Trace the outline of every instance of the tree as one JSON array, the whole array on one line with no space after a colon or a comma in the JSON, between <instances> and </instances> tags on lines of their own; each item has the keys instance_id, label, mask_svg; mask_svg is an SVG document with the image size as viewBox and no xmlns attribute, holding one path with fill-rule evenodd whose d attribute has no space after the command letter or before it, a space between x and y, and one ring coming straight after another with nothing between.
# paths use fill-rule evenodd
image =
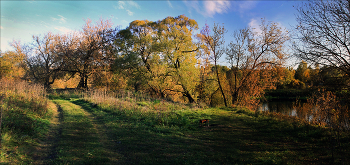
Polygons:
<instances>
[{"instance_id":1,"label":"tree","mask_svg":"<svg viewBox=\"0 0 350 165\"><path fill-rule=\"evenodd\" d=\"M231 72L228 74L230 87L232 98L232 104L236 104L248 106L253 106L257 104L255 97L259 97L263 94L264 90L273 86L277 80L273 78L273 72L272 67L282 65L286 56L283 49L284 44L289 38L286 32L276 23L270 23L266 24L265 20L263 19L261 24L259 33L250 28L243 29L235 32L233 34L235 41L230 43L226 51L227 59L231 66Z\"/></svg>"},{"instance_id":2,"label":"tree","mask_svg":"<svg viewBox=\"0 0 350 165\"><path fill-rule=\"evenodd\" d=\"M24 56L13 51L7 51L3 53L0 50L0 79L4 77L14 79L19 79L23 77L25 73L25 71L23 67L24 61Z\"/></svg>"},{"instance_id":3,"label":"tree","mask_svg":"<svg viewBox=\"0 0 350 165\"><path fill-rule=\"evenodd\" d=\"M157 95L164 98L166 95L164 89L165 88L159 80L164 71L164 66L162 66L159 60L159 54L156 53L154 42L156 34L154 30L155 29L154 25L157 23L151 21L145 20L136 20L131 22L127 28L118 32L117 37L115 43L117 49L117 53L115 55L114 70L125 75L134 88L136 90L145 85L148 89L150 93Z\"/></svg>"},{"instance_id":4,"label":"tree","mask_svg":"<svg viewBox=\"0 0 350 165\"><path fill-rule=\"evenodd\" d=\"M310 77L310 69L309 71L307 64L308 66L307 62L303 61L301 62L300 63L297 69L296 70L295 75L295 79L297 79L305 83L309 81Z\"/></svg>"},{"instance_id":5,"label":"tree","mask_svg":"<svg viewBox=\"0 0 350 165\"><path fill-rule=\"evenodd\" d=\"M195 98L193 97L195 93L195 89L198 83L199 75L199 69L196 68L197 61L196 56L196 51L198 50L198 46L195 45L192 40L192 34L194 30L198 29L198 25L196 21L187 17L183 15L176 17L168 17L160 21L157 21L156 29L157 33L157 38L156 43L157 47L159 47L158 51L162 54L164 62L167 67L165 76L171 78L171 81L177 86L179 86L179 89L169 88L169 86L166 90L177 92L179 92L191 103L195 102Z\"/></svg>"},{"instance_id":6,"label":"tree","mask_svg":"<svg viewBox=\"0 0 350 165\"><path fill-rule=\"evenodd\" d=\"M227 31L224 27L217 24L214 24L212 31L213 31L212 34L209 25L206 24L203 28L198 36L201 40L205 46L205 51L208 55L210 61L214 62L214 65L216 76L219 88L217 89L220 90L222 96L226 107L228 106L227 103L225 93L221 83L220 78L218 66L218 61L224 53L225 52L224 45L225 41L224 40L224 35Z\"/></svg>"},{"instance_id":7,"label":"tree","mask_svg":"<svg viewBox=\"0 0 350 165\"><path fill-rule=\"evenodd\" d=\"M332 67L342 71L348 76L350 75L350 0L340 0L326 1L322 0L320 1L311 1L298 8L297 20L300 24L295 28L299 32L297 37L300 42L294 43L295 55L301 59L313 64L319 64Z\"/></svg>"},{"instance_id":8,"label":"tree","mask_svg":"<svg viewBox=\"0 0 350 165\"><path fill-rule=\"evenodd\" d=\"M101 19L94 24L93 25L91 19L87 19L86 24L82 27L82 31L77 34L73 33L66 36L62 37L59 45L57 46L60 48L60 52L64 58L65 63L64 66L64 71L68 72L72 74L79 74L80 78L80 81L77 88L87 88L88 80L90 76L98 72L109 70L110 65L113 60L112 55L114 54L113 43L115 36L116 29L112 29L112 25L111 21Z\"/></svg>"},{"instance_id":9,"label":"tree","mask_svg":"<svg viewBox=\"0 0 350 165\"><path fill-rule=\"evenodd\" d=\"M130 23L129 28L119 31L116 43L119 51L116 55L116 60L114 64L116 70L121 70L128 75L129 82L133 83L135 90L142 84L147 84L150 91L164 98L171 95L173 98L177 95L182 95L177 97L182 97L192 103L195 101L195 89L197 85L198 70L196 67L197 62L196 57L197 46L192 42L192 32L198 28L197 22L183 15L176 17L170 17L154 22L146 20L136 20Z\"/></svg>"},{"instance_id":10,"label":"tree","mask_svg":"<svg viewBox=\"0 0 350 165\"><path fill-rule=\"evenodd\" d=\"M57 47L56 47L58 39L58 35L55 35L49 32L42 37L33 35L33 43L30 45L21 45L19 41L18 42L14 41L12 45L16 50L17 53L25 57L25 61L27 68L27 74L26 76L38 83L42 83L46 89L50 89L53 82L62 74L61 69L63 62L63 58L59 55Z\"/></svg>"}]
</instances>

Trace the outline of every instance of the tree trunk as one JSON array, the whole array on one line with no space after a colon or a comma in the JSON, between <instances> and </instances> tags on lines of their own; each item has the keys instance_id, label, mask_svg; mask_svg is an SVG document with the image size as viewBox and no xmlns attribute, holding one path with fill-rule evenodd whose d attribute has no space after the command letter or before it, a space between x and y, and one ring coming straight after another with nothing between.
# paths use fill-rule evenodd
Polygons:
<instances>
[{"instance_id":1,"label":"tree trunk","mask_svg":"<svg viewBox=\"0 0 350 165\"><path fill-rule=\"evenodd\" d=\"M191 93L190 95L188 91L186 91L186 93L185 91L183 95L188 98L189 102L190 103L194 103L195 101L191 95Z\"/></svg>"},{"instance_id":2,"label":"tree trunk","mask_svg":"<svg viewBox=\"0 0 350 165\"><path fill-rule=\"evenodd\" d=\"M227 104L225 95L223 90L222 87L219 76L218 69L215 61L215 65L217 77L219 88L222 94L224 101L225 107L227 107Z\"/></svg>"},{"instance_id":3,"label":"tree trunk","mask_svg":"<svg viewBox=\"0 0 350 165\"><path fill-rule=\"evenodd\" d=\"M238 97L237 84L237 71L235 71L234 75L234 79L235 83L234 84L234 92L232 94L232 104L234 104L238 101Z\"/></svg>"}]
</instances>

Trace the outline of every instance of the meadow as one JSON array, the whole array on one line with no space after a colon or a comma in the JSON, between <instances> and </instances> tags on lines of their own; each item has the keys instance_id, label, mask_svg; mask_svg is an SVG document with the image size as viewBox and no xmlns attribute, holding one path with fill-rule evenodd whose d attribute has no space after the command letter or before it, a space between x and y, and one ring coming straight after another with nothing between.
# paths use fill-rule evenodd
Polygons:
<instances>
[{"instance_id":1,"label":"meadow","mask_svg":"<svg viewBox=\"0 0 350 165\"><path fill-rule=\"evenodd\" d=\"M88 92L76 91L58 91L48 94L40 93L37 99L29 100L10 97L3 99L6 104L3 117L2 134L1 163L7 164L94 164L98 163L107 164L331 164L349 164L350 151L349 132L341 132L336 138L329 128L310 124L294 117L283 116L278 114L258 112L242 107L208 107L203 105L175 103L130 92L118 93L97 90ZM9 115L13 110L8 108L14 104L23 106L17 109L19 115ZM202 119L209 119L209 126L198 122ZM39 107L34 111L25 106Z\"/></svg>"}]
</instances>

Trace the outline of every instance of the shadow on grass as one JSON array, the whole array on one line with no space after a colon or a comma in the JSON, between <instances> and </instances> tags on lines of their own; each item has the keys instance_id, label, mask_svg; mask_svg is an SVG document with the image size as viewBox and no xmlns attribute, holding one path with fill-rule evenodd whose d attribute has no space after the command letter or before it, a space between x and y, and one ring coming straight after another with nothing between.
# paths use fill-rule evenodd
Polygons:
<instances>
[{"instance_id":1,"label":"shadow on grass","mask_svg":"<svg viewBox=\"0 0 350 165\"><path fill-rule=\"evenodd\" d=\"M62 116L63 120L61 124L61 135L60 135L57 147L55 147L56 151L52 156L56 159L51 163L54 164L106 164L110 162L109 155L102 146L99 142L99 136L97 135L97 131L94 127L92 122L84 111L78 106L68 101L64 100L54 100L54 102L60 106L62 111Z\"/></svg>"},{"instance_id":2,"label":"shadow on grass","mask_svg":"<svg viewBox=\"0 0 350 165\"><path fill-rule=\"evenodd\" d=\"M115 109L104 109L86 101L82 100L76 100L71 103L79 105L85 110L94 115L97 119L99 124L103 125L108 137L113 144L114 151L123 155L118 163L123 164L329 164L330 160L330 152L328 148L325 132L314 127L296 125L292 123L280 121L264 116L255 117L253 113L248 113L244 110L216 108L201 112L210 116L210 127L198 127L197 122L194 129L185 129L178 126L155 125L151 126L143 123L147 118L147 113L142 116L129 116L123 111Z\"/></svg>"}]
</instances>

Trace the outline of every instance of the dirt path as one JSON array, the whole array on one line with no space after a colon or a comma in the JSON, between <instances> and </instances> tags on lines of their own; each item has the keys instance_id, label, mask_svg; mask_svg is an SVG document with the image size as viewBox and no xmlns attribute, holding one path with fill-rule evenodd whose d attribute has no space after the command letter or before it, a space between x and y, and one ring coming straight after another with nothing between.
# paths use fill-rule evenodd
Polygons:
<instances>
[{"instance_id":1,"label":"dirt path","mask_svg":"<svg viewBox=\"0 0 350 165\"><path fill-rule=\"evenodd\" d=\"M35 164L118 164L118 160L120 160L121 156L115 148L113 139L109 139L107 135L107 131L103 125L99 124L98 120L90 113L79 105L73 103L73 102L65 100L53 100L57 106L57 110L55 114L55 117L52 121L52 128L47 139L39 147L41 152L34 163Z\"/></svg>"},{"instance_id":2,"label":"dirt path","mask_svg":"<svg viewBox=\"0 0 350 165\"><path fill-rule=\"evenodd\" d=\"M33 154L34 156L34 160L33 164L51 164L52 160L56 159L57 153L56 149L57 147L57 143L59 139L61 133L61 129L60 125L62 121L63 118L60 107L58 106L54 103L50 101L49 103L49 107L52 112L52 118L50 121L50 129L46 138L41 141L40 141Z\"/></svg>"}]
</instances>

